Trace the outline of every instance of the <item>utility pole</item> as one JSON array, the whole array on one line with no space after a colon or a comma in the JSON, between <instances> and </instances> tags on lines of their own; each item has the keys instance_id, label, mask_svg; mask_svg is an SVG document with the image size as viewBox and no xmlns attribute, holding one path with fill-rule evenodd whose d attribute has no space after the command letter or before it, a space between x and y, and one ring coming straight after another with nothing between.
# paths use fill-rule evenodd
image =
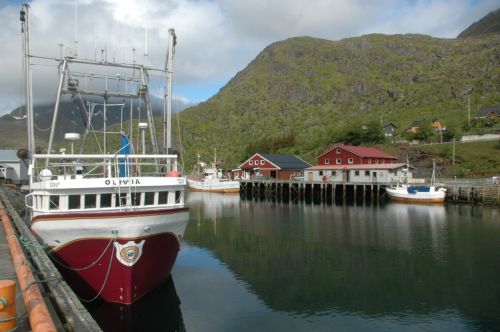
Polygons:
<instances>
[{"instance_id":1,"label":"utility pole","mask_svg":"<svg viewBox=\"0 0 500 332\"><path fill-rule=\"evenodd\" d=\"M468 123L470 127L471 118L470 107L470 96L468 96Z\"/></svg>"},{"instance_id":2,"label":"utility pole","mask_svg":"<svg viewBox=\"0 0 500 332\"><path fill-rule=\"evenodd\" d=\"M453 138L452 153L452 164L454 167L455 163L455 137Z\"/></svg>"}]
</instances>

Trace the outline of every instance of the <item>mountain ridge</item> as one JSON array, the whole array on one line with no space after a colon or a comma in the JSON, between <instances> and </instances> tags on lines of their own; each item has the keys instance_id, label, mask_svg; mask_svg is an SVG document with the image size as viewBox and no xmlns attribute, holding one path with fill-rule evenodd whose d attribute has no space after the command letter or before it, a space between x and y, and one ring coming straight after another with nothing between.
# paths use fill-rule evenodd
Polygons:
<instances>
[{"instance_id":1,"label":"mountain ridge","mask_svg":"<svg viewBox=\"0 0 500 332\"><path fill-rule=\"evenodd\" d=\"M500 7L499 9L492 11L478 21L473 23L458 35L457 38L465 38L470 37L477 36L490 33L500 33Z\"/></svg>"},{"instance_id":2,"label":"mountain ridge","mask_svg":"<svg viewBox=\"0 0 500 332\"><path fill-rule=\"evenodd\" d=\"M500 36L495 34L465 39L444 39L415 34L397 35L372 34L335 41L306 37L295 37L268 45L249 65L239 72L214 96L205 102L184 111L180 116L184 147L188 152L187 160L192 160L191 151L203 151L205 146L215 146L231 165L246 158L245 147L253 142L294 132L296 144L273 152L292 153L304 156L310 161L322 150L335 142L340 131L352 122L390 122L395 123L400 131L414 120L436 118L441 118L451 127L459 128L465 115L467 96L474 105L500 102L496 87L500 86Z\"/></svg>"}]
</instances>

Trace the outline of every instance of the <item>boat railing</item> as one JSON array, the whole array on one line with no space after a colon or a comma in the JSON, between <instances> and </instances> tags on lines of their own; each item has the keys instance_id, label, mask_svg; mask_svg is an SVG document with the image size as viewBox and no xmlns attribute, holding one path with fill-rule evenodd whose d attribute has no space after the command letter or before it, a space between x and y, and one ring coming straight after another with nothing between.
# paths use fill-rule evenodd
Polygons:
<instances>
[{"instance_id":1,"label":"boat railing","mask_svg":"<svg viewBox=\"0 0 500 332\"><path fill-rule=\"evenodd\" d=\"M154 154L150 155L128 154L129 155L121 154L105 155L99 154L35 154L33 157L33 163L29 170L34 182L42 178L47 179L56 179L62 176L72 178L91 178L139 176L165 176L168 172L175 171L181 173L181 168L177 161L177 155L166 155Z\"/></svg>"}]
</instances>

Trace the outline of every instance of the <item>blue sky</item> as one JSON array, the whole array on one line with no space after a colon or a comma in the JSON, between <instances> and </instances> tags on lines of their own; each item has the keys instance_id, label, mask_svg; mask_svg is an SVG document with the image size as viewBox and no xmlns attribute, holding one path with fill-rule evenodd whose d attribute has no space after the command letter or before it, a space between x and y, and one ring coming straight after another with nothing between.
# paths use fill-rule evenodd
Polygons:
<instances>
[{"instance_id":1,"label":"blue sky","mask_svg":"<svg viewBox=\"0 0 500 332\"><path fill-rule=\"evenodd\" d=\"M132 47L136 48L137 61L147 61L151 66L162 67L168 28L175 28L178 40L175 63L174 96L185 103L196 103L206 100L219 91L237 72L242 70L270 43L296 36L310 36L333 40L358 36L369 33L397 34L402 33L419 33L441 38L453 38L465 28L491 11L500 7L500 0L315 0L308 1L297 0L89 0L32 0L31 5L31 17L32 53L58 57L60 51L58 44L63 43L65 49L71 47L75 38L75 8L78 3L77 37L80 57L92 58L95 49L107 49L118 61L132 62ZM0 41L2 56L2 65L0 69L0 116L23 103L21 87L21 40L19 18L20 0L0 0ZM55 80L52 72L34 67L35 101L51 101L55 93ZM143 57L146 48L145 37L146 25L148 29L148 59Z\"/></svg>"}]
</instances>

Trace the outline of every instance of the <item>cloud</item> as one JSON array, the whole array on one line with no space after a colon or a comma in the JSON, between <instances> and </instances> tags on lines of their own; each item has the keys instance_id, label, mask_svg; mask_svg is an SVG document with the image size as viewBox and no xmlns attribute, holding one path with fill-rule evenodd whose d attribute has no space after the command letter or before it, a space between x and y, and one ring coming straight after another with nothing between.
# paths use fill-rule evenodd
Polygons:
<instances>
[{"instance_id":1,"label":"cloud","mask_svg":"<svg viewBox=\"0 0 500 332\"><path fill-rule=\"evenodd\" d=\"M421 33L446 38L452 38L469 25L500 6L499 0L408 0L404 1L392 0L317 0L308 2L301 0L262 0L244 1L224 0L75 0L32 0L30 13L31 21L32 52L37 55L60 57L61 48L57 45L63 44L62 51L65 55L68 48L74 47L75 35L78 40L78 56L90 59L106 57L107 61L130 62L134 59L159 68L164 67L168 28L175 28L178 40L175 63L175 81L178 91L192 101L202 101L219 88L244 67L269 43L295 36L310 36L334 40L370 33ZM19 17L20 5L9 2L0 6L0 40L2 59L0 70L0 115L23 103L21 76L21 39ZM54 100L57 71L55 67L47 67L47 62L35 60L33 69L35 101L47 101ZM78 19L75 30L75 4L78 1ZM146 25L147 29L147 58L143 57L146 51Z\"/></svg>"}]
</instances>

